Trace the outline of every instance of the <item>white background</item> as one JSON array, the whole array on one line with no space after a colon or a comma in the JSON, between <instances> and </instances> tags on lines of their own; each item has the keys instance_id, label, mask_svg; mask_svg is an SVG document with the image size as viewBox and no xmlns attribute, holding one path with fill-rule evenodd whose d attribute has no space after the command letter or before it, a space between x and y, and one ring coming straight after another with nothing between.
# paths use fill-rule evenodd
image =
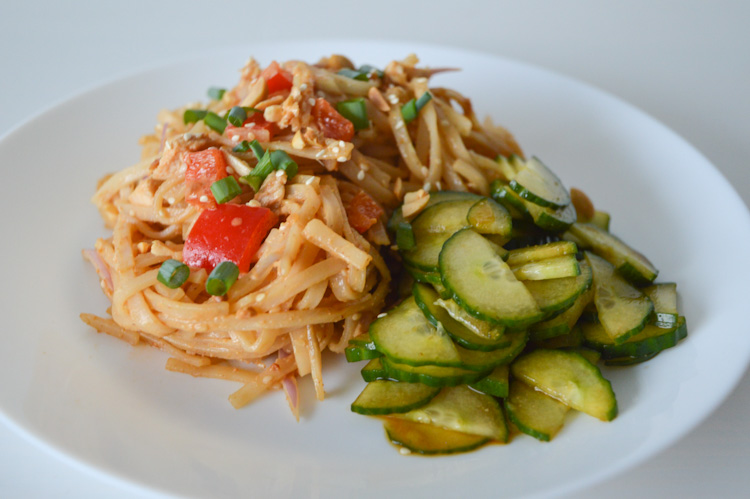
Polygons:
<instances>
[{"instance_id":1,"label":"white background","mask_svg":"<svg viewBox=\"0 0 750 499\"><path fill-rule=\"evenodd\" d=\"M324 0L302 2L204 1L18 1L0 0L0 136L26 119L73 94L122 75L209 49L246 44L250 56L253 42L287 39L369 38L446 44L526 61L593 84L645 110L692 143L726 176L746 203L750 205L750 94L750 2L725 0L531 1L445 1L417 2L385 0L359 3ZM574 497L744 497L750 486L750 377L747 373L729 399L706 421L676 445L628 472L581 492ZM78 468L32 444L0 424L0 497L109 497L126 498L150 496ZM710 201L697 195L684 203L702 203L710 211ZM748 324L737 324L737 328L750 335ZM18 166L0 165L3 170Z\"/></svg>"}]
</instances>

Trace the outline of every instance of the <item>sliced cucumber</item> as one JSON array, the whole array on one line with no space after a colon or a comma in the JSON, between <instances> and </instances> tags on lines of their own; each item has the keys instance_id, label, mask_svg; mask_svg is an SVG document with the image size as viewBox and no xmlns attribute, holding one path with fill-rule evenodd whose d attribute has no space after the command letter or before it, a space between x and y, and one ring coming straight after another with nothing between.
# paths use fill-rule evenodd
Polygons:
<instances>
[{"instance_id":1,"label":"sliced cucumber","mask_svg":"<svg viewBox=\"0 0 750 499\"><path fill-rule=\"evenodd\" d=\"M509 252L506 262L512 267L516 267L527 263L539 261L566 255L575 255L578 250L576 244L569 241L556 241L550 243L530 246L514 249Z\"/></svg>"},{"instance_id":2,"label":"sliced cucumber","mask_svg":"<svg viewBox=\"0 0 750 499\"><path fill-rule=\"evenodd\" d=\"M599 321L615 344L620 344L641 331L649 321L654 308L653 304L649 298L626 281L623 277L616 273L614 268L610 263L590 252L586 252L585 257L593 272L594 292L594 301Z\"/></svg>"},{"instance_id":3,"label":"sliced cucumber","mask_svg":"<svg viewBox=\"0 0 750 499\"><path fill-rule=\"evenodd\" d=\"M581 316L583 311L593 299L593 289L589 288L576 298L573 304L560 314L546 321L537 323L532 325L529 330L530 334L530 339L535 342L546 339L567 334L571 332ZM590 268L586 263L586 268Z\"/></svg>"},{"instance_id":4,"label":"sliced cucumber","mask_svg":"<svg viewBox=\"0 0 750 499\"><path fill-rule=\"evenodd\" d=\"M438 203L446 201L464 200L471 199L477 200L480 196L469 192L453 191L434 191L429 193L429 198L423 210L423 211L432 206ZM402 208L398 207L393 213L387 224L387 229L395 234L400 223L407 221L402 212Z\"/></svg>"},{"instance_id":5,"label":"sliced cucumber","mask_svg":"<svg viewBox=\"0 0 750 499\"><path fill-rule=\"evenodd\" d=\"M520 169L508 186L522 198L539 206L557 209L563 208L571 203L570 194L555 173L553 172L535 156L526 161L524 167Z\"/></svg>"},{"instance_id":6,"label":"sliced cucumber","mask_svg":"<svg viewBox=\"0 0 750 499\"><path fill-rule=\"evenodd\" d=\"M521 381L515 379L510 382L509 394L504 403L509 420L514 423L519 430L541 441L550 441L563 427L566 415L570 408L566 405Z\"/></svg>"},{"instance_id":7,"label":"sliced cucumber","mask_svg":"<svg viewBox=\"0 0 750 499\"><path fill-rule=\"evenodd\" d=\"M492 198L506 208L513 219L520 220L530 220L531 216L526 205L521 198L506 185L499 183L494 183L491 191Z\"/></svg>"},{"instance_id":8,"label":"sliced cucumber","mask_svg":"<svg viewBox=\"0 0 750 499\"><path fill-rule=\"evenodd\" d=\"M441 278L439 272L433 272L421 270L406 264L405 263L404 268L415 281L420 283L437 284L442 284Z\"/></svg>"},{"instance_id":9,"label":"sliced cucumber","mask_svg":"<svg viewBox=\"0 0 750 499\"><path fill-rule=\"evenodd\" d=\"M527 341L527 335L525 331L516 331L506 333L511 341L510 345L503 348L491 351L482 351L465 349L459 346L456 347L462 360L461 367L468 370L487 373L498 366L507 364L513 361L523 350Z\"/></svg>"},{"instance_id":10,"label":"sliced cucumber","mask_svg":"<svg viewBox=\"0 0 750 499\"><path fill-rule=\"evenodd\" d=\"M523 281L532 281L564 278L576 276L580 274L580 270L578 262L574 254L570 254L538 261L529 262L518 266L511 266L511 270L516 278Z\"/></svg>"},{"instance_id":11,"label":"sliced cucumber","mask_svg":"<svg viewBox=\"0 0 750 499\"><path fill-rule=\"evenodd\" d=\"M610 382L603 377L599 369L579 354L569 351L540 349L519 357L511 366L511 374L537 389L568 406L604 421L610 421L617 416L617 403Z\"/></svg>"},{"instance_id":12,"label":"sliced cucumber","mask_svg":"<svg viewBox=\"0 0 750 499\"><path fill-rule=\"evenodd\" d=\"M383 415L408 412L425 405L440 392L440 388L432 387L419 383L406 383L388 380L376 380L367 384L355 401L351 405L351 411L365 415Z\"/></svg>"},{"instance_id":13,"label":"sliced cucumber","mask_svg":"<svg viewBox=\"0 0 750 499\"><path fill-rule=\"evenodd\" d=\"M534 341L532 346L535 348L552 349L556 349L575 348L583 345L584 338L580 326L575 325L568 333L540 340Z\"/></svg>"},{"instance_id":14,"label":"sliced cucumber","mask_svg":"<svg viewBox=\"0 0 750 499\"><path fill-rule=\"evenodd\" d=\"M609 213L602 211L595 211L594 216L589 222L589 223L594 225L605 231L609 232L609 227L611 218Z\"/></svg>"},{"instance_id":15,"label":"sliced cucumber","mask_svg":"<svg viewBox=\"0 0 750 499\"><path fill-rule=\"evenodd\" d=\"M631 282L640 286L650 284L658 276L658 271L648 259L612 234L592 224L582 224L576 223L569 228L570 233L592 248L594 252L612 264L624 276Z\"/></svg>"},{"instance_id":16,"label":"sliced cucumber","mask_svg":"<svg viewBox=\"0 0 750 499\"><path fill-rule=\"evenodd\" d=\"M543 207L527 202L526 207L535 224L542 229L554 232L563 232L569 229L576 220L576 212L574 206L570 204L562 208L556 209Z\"/></svg>"},{"instance_id":17,"label":"sliced cucumber","mask_svg":"<svg viewBox=\"0 0 750 499\"><path fill-rule=\"evenodd\" d=\"M641 332L620 344L615 344L606 332L602 324L585 323L581 325L584 336L584 341L588 346L601 352L603 358L607 360L623 357L644 357L672 347L687 336L687 328L685 318L681 316L671 329L648 324Z\"/></svg>"},{"instance_id":18,"label":"sliced cucumber","mask_svg":"<svg viewBox=\"0 0 750 499\"><path fill-rule=\"evenodd\" d=\"M434 425L455 431L482 436L501 442L507 442L508 430L501 407L493 397L479 393L465 386L443 388L429 403L399 416L411 421Z\"/></svg>"},{"instance_id":19,"label":"sliced cucumber","mask_svg":"<svg viewBox=\"0 0 750 499\"><path fill-rule=\"evenodd\" d=\"M648 296L654 305L655 319L655 323L657 326L669 328L675 325L678 319L677 296L676 283L657 283L642 289L644 295Z\"/></svg>"},{"instance_id":20,"label":"sliced cucumber","mask_svg":"<svg viewBox=\"0 0 750 499\"><path fill-rule=\"evenodd\" d=\"M485 394L500 398L504 398L508 396L509 390L509 367L506 363L506 365L497 366L492 372L485 377L469 386L474 389Z\"/></svg>"},{"instance_id":21,"label":"sliced cucumber","mask_svg":"<svg viewBox=\"0 0 750 499\"><path fill-rule=\"evenodd\" d=\"M571 307L579 296L591 287L593 274L589 265L584 261L579 264L579 275L572 277L566 277L554 279L524 281L524 284L534 298L541 310L546 314L550 314L559 311L565 310ZM539 323L532 325L532 329L539 324Z\"/></svg>"},{"instance_id":22,"label":"sliced cucumber","mask_svg":"<svg viewBox=\"0 0 750 499\"><path fill-rule=\"evenodd\" d=\"M413 221L412 226L417 244L413 249L401 252L404 262L414 268L430 272L436 272L438 267L438 257L445 241L457 231L469 225L467 218L468 212L475 202L475 198L453 201L443 201L423 210Z\"/></svg>"},{"instance_id":23,"label":"sliced cucumber","mask_svg":"<svg viewBox=\"0 0 750 499\"><path fill-rule=\"evenodd\" d=\"M369 333L376 346L377 350L396 362L416 366L423 365L446 366L460 366L462 361L451 338L443 331L436 328L427 320L412 296L407 299L371 324Z\"/></svg>"},{"instance_id":24,"label":"sliced cucumber","mask_svg":"<svg viewBox=\"0 0 750 499\"><path fill-rule=\"evenodd\" d=\"M487 443L490 439L486 437L458 432L428 424L419 423L399 418L388 417L383 424L389 440L394 444L415 453L429 455L451 454L471 451Z\"/></svg>"},{"instance_id":25,"label":"sliced cucumber","mask_svg":"<svg viewBox=\"0 0 750 499\"><path fill-rule=\"evenodd\" d=\"M492 324L488 322L474 317L469 314L452 299L445 300L439 298L435 301L435 305L441 308L455 321L459 323L476 335L480 336L489 340L496 340L501 338L504 333L504 327Z\"/></svg>"},{"instance_id":26,"label":"sliced cucumber","mask_svg":"<svg viewBox=\"0 0 750 499\"><path fill-rule=\"evenodd\" d=\"M388 376L382 362L382 358L379 357L371 360L362 368L361 373L363 380L369 383L375 380L379 380L388 379Z\"/></svg>"},{"instance_id":27,"label":"sliced cucumber","mask_svg":"<svg viewBox=\"0 0 750 499\"><path fill-rule=\"evenodd\" d=\"M374 359L380 357L382 354L376 350L367 348L362 346L349 344L345 349L345 357L348 362L358 362L358 361Z\"/></svg>"},{"instance_id":28,"label":"sliced cucumber","mask_svg":"<svg viewBox=\"0 0 750 499\"><path fill-rule=\"evenodd\" d=\"M610 359L605 360L605 365L610 366L623 367L630 366L642 363L652 359L657 356L661 352L657 352L640 357L621 357Z\"/></svg>"},{"instance_id":29,"label":"sliced cucumber","mask_svg":"<svg viewBox=\"0 0 750 499\"><path fill-rule=\"evenodd\" d=\"M413 289L413 295L417 304L429 322L437 328L443 328L451 337L455 343L469 349L489 351L508 346L511 342L504 334L502 326L494 326L498 334L479 335L455 319L443 308L436 304L440 298L436 292L426 285L416 283Z\"/></svg>"},{"instance_id":30,"label":"sliced cucumber","mask_svg":"<svg viewBox=\"0 0 750 499\"><path fill-rule=\"evenodd\" d=\"M507 326L521 328L538 321L543 315L530 293L523 284L514 277L509 267L482 236L469 229L459 231L446 241L439 257L439 266L443 284L452 292L457 303L476 318Z\"/></svg>"},{"instance_id":31,"label":"sliced cucumber","mask_svg":"<svg viewBox=\"0 0 750 499\"><path fill-rule=\"evenodd\" d=\"M448 386L455 386L463 384L469 384L477 381L486 376L491 371L479 372L457 367L445 367L429 365L423 366L412 366L397 363L386 357L382 357L381 361L389 379L406 382L415 383L421 383L431 386L443 387Z\"/></svg>"},{"instance_id":32,"label":"sliced cucumber","mask_svg":"<svg viewBox=\"0 0 750 499\"><path fill-rule=\"evenodd\" d=\"M467 214L467 221L476 231L482 234L488 234L504 236L510 235L512 223L511 222L511 217L507 209L490 198L482 198L473 205Z\"/></svg>"}]
</instances>

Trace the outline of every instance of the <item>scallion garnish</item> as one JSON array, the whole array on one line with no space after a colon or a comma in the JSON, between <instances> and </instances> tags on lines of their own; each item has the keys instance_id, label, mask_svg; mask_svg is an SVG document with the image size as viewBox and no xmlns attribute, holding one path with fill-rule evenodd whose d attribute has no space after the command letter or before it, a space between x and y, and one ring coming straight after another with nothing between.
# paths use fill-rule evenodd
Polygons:
<instances>
[{"instance_id":1,"label":"scallion garnish","mask_svg":"<svg viewBox=\"0 0 750 499\"><path fill-rule=\"evenodd\" d=\"M337 74L343 76L360 81L367 81L369 78L367 73L360 71L347 68L343 68L337 72Z\"/></svg>"},{"instance_id":2,"label":"scallion garnish","mask_svg":"<svg viewBox=\"0 0 750 499\"><path fill-rule=\"evenodd\" d=\"M239 274L239 269L237 265L230 261L224 261L215 267L208 277L205 288L207 293L214 296L224 296L238 278Z\"/></svg>"},{"instance_id":3,"label":"scallion garnish","mask_svg":"<svg viewBox=\"0 0 750 499\"><path fill-rule=\"evenodd\" d=\"M351 99L339 102L336 106L337 111L345 118L353 123L355 130L365 129L369 127L369 121L365 99L361 97Z\"/></svg>"},{"instance_id":4,"label":"scallion garnish","mask_svg":"<svg viewBox=\"0 0 750 499\"><path fill-rule=\"evenodd\" d=\"M432 98L431 92L425 92L417 99L412 99L405 104L401 109L402 116L405 122L409 123L415 119L421 110Z\"/></svg>"},{"instance_id":5,"label":"scallion garnish","mask_svg":"<svg viewBox=\"0 0 750 499\"><path fill-rule=\"evenodd\" d=\"M409 250L413 249L416 245L416 241L412 226L409 222L403 222L399 223L396 230L396 243L399 250Z\"/></svg>"},{"instance_id":6,"label":"scallion garnish","mask_svg":"<svg viewBox=\"0 0 750 499\"><path fill-rule=\"evenodd\" d=\"M188 124L197 122L204 119L207 113L207 110L193 109L186 109L183 115L184 124Z\"/></svg>"},{"instance_id":7,"label":"scallion garnish","mask_svg":"<svg viewBox=\"0 0 750 499\"><path fill-rule=\"evenodd\" d=\"M226 89L218 87L210 87L207 92L208 95L211 99L216 100L221 100L223 97L226 91Z\"/></svg>"},{"instance_id":8,"label":"scallion garnish","mask_svg":"<svg viewBox=\"0 0 750 499\"><path fill-rule=\"evenodd\" d=\"M203 119L204 123L210 128L222 135L227 125L227 121L215 113L208 111Z\"/></svg>"},{"instance_id":9,"label":"scallion garnish","mask_svg":"<svg viewBox=\"0 0 750 499\"><path fill-rule=\"evenodd\" d=\"M298 164L290 158L287 153L281 150L275 150L270 153L270 159L275 170L281 170L285 171L288 179L290 179L296 175L298 170Z\"/></svg>"},{"instance_id":10,"label":"scallion garnish","mask_svg":"<svg viewBox=\"0 0 750 499\"><path fill-rule=\"evenodd\" d=\"M242 153L247 152L250 148L250 144L247 140L243 140L232 149L233 152L238 152Z\"/></svg>"},{"instance_id":11,"label":"scallion garnish","mask_svg":"<svg viewBox=\"0 0 750 499\"><path fill-rule=\"evenodd\" d=\"M237 196L242 193L241 188L233 176L228 176L214 182L210 188L213 195L217 203L220 204L226 203Z\"/></svg>"},{"instance_id":12,"label":"scallion garnish","mask_svg":"<svg viewBox=\"0 0 750 499\"><path fill-rule=\"evenodd\" d=\"M249 143L249 147L252 149L254 154L258 160L260 162L265 154L265 151L257 140L253 140L253 141Z\"/></svg>"},{"instance_id":13,"label":"scallion garnish","mask_svg":"<svg viewBox=\"0 0 750 499\"><path fill-rule=\"evenodd\" d=\"M271 161L270 153L265 152L258 163L249 174L242 178L257 192L260 188L263 182L268 175L274 171L274 167Z\"/></svg>"},{"instance_id":14,"label":"scallion garnish","mask_svg":"<svg viewBox=\"0 0 750 499\"><path fill-rule=\"evenodd\" d=\"M227 121L235 127L242 127L247 117L247 112L243 107L239 106L233 106L227 115Z\"/></svg>"},{"instance_id":15,"label":"scallion garnish","mask_svg":"<svg viewBox=\"0 0 750 499\"><path fill-rule=\"evenodd\" d=\"M370 65L365 64L367 65L364 65L360 66L359 71L364 73L369 77L370 74L374 74L379 78L383 78L384 74L383 71L380 70Z\"/></svg>"},{"instance_id":16,"label":"scallion garnish","mask_svg":"<svg viewBox=\"0 0 750 499\"><path fill-rule=\"evenodd\" d=\"M179 287L186 282L190 273L189 267L185 264L175 259L168 259L162 263L157 276L157 280L169 288L174 289Z\"/></svg>"}]
</instances>

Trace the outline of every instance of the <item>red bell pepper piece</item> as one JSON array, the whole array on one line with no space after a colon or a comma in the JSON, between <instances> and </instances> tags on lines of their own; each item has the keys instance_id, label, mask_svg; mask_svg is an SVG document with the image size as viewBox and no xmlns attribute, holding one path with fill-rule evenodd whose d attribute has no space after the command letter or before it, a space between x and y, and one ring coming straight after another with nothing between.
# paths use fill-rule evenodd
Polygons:
<instances>
[{"instance_id":1,"label":"red bell pepper piece","mask_svg":"<svg viewBox=\"0 0 750 499\"><path fill-rule=\"evenodd\" d=\"M205 208L214 208L216 205L215 199L210 189L211 185L216 181L227 176L226 169L227 165L222 151L215 148L210 148L205 150L197 152L189 152L184 154L183 159L186 165L185 179L186 185L186 200L189 204L201 206Z\"/></svg>"},{"instance_id":2,"label":"red bell pepper piece","mask_svg":"<svg viewBox=\"0 0 750 499\"><path fill-rule=\"evenodd\" d=\"M224 135L231 138L236 135L239 141L246 140L251 141L256 139L260 142L270 142L273 136L278 132L278 128L276 124L265 120L262 113L256 112L245 120L242 127L238 127L228 124L225 130Z\"/></svg>"},{"instance_id":3,"label":"red bell pepper piece","mask_svg":"<svg viewBox=\"0 0 750 499\"><path fill-rule=\"evenodd\" d=\"M322 98L318 98L313 106L312 113L318 127L326 137L338 140L343 140L349 142L352 140L355 131L353 123L345 118L326 100Z\"/></svg>"},{"instance_id":4,"label":"red bell pepper piece","mask_svg":"<svg viewBox=\"0 0 750 499\"><path fill-rule=\"evenodd\" d=\"M380 206L373 198L363 191L359 191L351 200L346 207L348 219L351 226L360 233L364 233L368 230L377 222L378 218L384 214L384 210Z\"/></svg>"},{"instance_id":5,"label":"red bell pepper piece","mask_svg":"<svg viewBox=\"0 0 750 499\"><path fill-rule=\"evenodd\" d=\"M277 92L290 90L293 85L293 77L291 73L281 68L276 61L272 61L271 64L262 71L261 75L266 81L269 95Z\"/></svg>"},{"instance_id":6,"label":"red bell pepper piece","mask_svg":"<svg viewBox=\"0 0 750 499\"><path fill-rule=\"evenodd\" d=\"M236 264L241 272L247 272L255 258L257 251L271 229L276 225L277 216L267 208L233 204L222 204L211 210L204 210L193 225L183 248L183 262L192 268L204 268L210 272L215 266L224 261L231 261Z\"/></svg>"}]
</instances>

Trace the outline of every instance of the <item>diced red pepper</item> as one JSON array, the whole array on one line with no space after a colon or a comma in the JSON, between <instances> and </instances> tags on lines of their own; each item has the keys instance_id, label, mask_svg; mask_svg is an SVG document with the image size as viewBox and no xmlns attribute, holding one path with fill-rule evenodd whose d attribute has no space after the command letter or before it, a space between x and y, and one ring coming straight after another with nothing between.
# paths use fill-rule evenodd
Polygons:
<instances>
[{"instance_id":1,"label":"diced red pepper","mask_svg":"<svg viewBox=\"0 0 750 499\"><path fill-rule=\"evenodd\" d=\"M269 95L281 91L287 91L291 89L293 85L293 77L291 73L281 68L276 61L272 61L271 64L262 71L261 75L266 81Z\"/></svg>"},{"instance_id":2,"label":"diced red pepper","mask_svg":"<svg viewBox=\"0 0 750 499\"><path fill-rule=\"evenodd\" d=\"M265 120L262 113L256 112L245 120L242 127L238 127L228 124L225 130L224 135L231 138L237 136L239 141L246 140L251 141L256 139L260 142L269 142L278 131L277 125Z\"/></svg>"},{"instance_id":3,"label":"diced red pepper","mask_svg":"<svg viewBox=\"0 0 750 499\"><path fill-rule=\"evenodd\" d=\"M211 210L204 210L193 225L183 248L183 262L192 268L204 268L210 272L215 266L224 261L231 261L236 264L241 272L247 272L255 259L257 251L269 232L277 223L277 216L267 208L233 204L222 204Z\"/></svg>"},{"instance_id":4,"label":"diced red pepper","mask_svg":"<svg viewBox=\"0 0 750 499\"><path fill-rule=\"evenodd\" d=\"M378 218L384 214L384 210L380 206L373 198L363 191L359 191L351 200L346 207L347 214L350 225L360 233L364 233L368 230L377 222Z\"/></svg>"},{"instance_id":5,"label":"diced red pepper","mask_svg":"<svg viewBox=\"0 0 750 499\"><path fill-rule=\"evenodd\" d=\"M183 159L186 165L185 179L186 185L186 200L189 204L201 206L205 208L212 208L216 206L216 202L210 189L211 185L216 181L227 176L226 168L227 166L223 152L215 148L210 148L205 150L197 152L189 152L184 154Z\"/></svg>"},{"instance_id":6,"label":"diced red pepper","mask_svg":"<svg viewBox=\"0 0 750 499\"><path fill-rule=\"evenodd\" d=\"M318 98L312 110L312 114L318 127L326 137L338 140L351 141L355 131L353 123L342 116L329 102L322 98Z\"/></svg>"}]
</instances>

